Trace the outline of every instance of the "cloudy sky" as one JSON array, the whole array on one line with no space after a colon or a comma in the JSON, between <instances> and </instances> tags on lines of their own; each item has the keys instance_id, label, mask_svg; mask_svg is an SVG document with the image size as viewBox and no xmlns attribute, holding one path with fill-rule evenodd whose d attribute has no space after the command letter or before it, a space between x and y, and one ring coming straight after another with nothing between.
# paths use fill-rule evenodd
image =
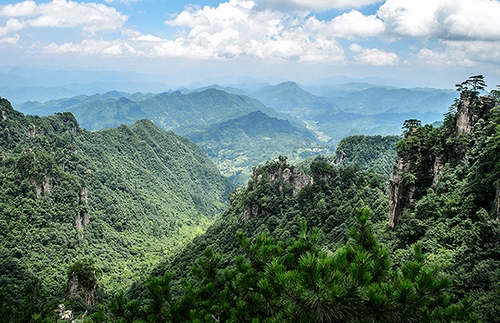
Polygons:
<instances>
[{"instance_id":1,"label":"cloudy sky","mask_svg":"<svg viewBox=\"0 0 500 323\"><path fill-rule=\"evenodd\" d=\"M283 79L305 82L331 76L342 75L358 78L373 76L411 81L414 85L450 87L471 75L484 74L489 85L500 84L500 1L493 0L230 0L223 2L212 0L76 0L28 0L24 1L2 0L0 6L0 49L2 66L24 65L123 70L176 75L197 79L227 75L237 76L246 75L264 80Z\"/></svg>"}]
</instances>

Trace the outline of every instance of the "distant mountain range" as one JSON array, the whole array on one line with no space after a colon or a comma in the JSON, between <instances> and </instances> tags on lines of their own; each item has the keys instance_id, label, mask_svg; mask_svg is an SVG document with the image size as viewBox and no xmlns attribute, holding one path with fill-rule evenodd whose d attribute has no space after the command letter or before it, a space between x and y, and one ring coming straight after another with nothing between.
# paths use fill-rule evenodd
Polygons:
<instances>
[{"instance_id":1,"label":"distant mountain range","mask_svg":"<svg viewBox=\"0 0 500 323\"><path fill-rule=\"evenodd\" d=\"M328 151L324 144L321 144L312 131L308 130L305 124L294 117L267 107L258 100L242 95L233 94L209 87L198 91L179 91L156 94L145 94L139 93L131 94L115 91L90 96L82 95L76 97L45 102L26 102L17 108L24 113L46 116L56 112L67 111L73 113L82 127L91 130L97 130L132 124L137 120L145 118L151 120L164 129L173 131L189 138L200 145L219 166L224 175L231 176L243 172L236 183L241 186L249 179L252 167L261 162L286 154L293 162L309 155Z\"/></svg>"},{"instance_id":2,"label":"distant mountain range","mask_svg":"<svg viewBox=\"0 0 500 323\"><path fill-rule=\"evenodd\" d=\"M345 136L354 134L387 135L400 134L401 126L406 119L419 119L426 123L430 123L440 120L458 94L454 91L448 90L421 88L408 89L373 85L362 83L350 83L342 85L323 86L320 91L324 96L315 95L293 82L286 82L273 86L269 86L248 95L257 99L266 105L278 111L293 115L306 123L319 134L323 134L328 143L335 146Z\"/></svg>"},{"instance_id":3,"label":"distant mountain range","mask_svg":"<svg viewBox=\"0 0 500 323\"><path fill-rule=\"evenodd\" d=\"M164 129L173 131L187 137L201 146L227 177L245 173L237 182L240 186L248 178L254 165L284 154L293 162L297 162L308 156L326 152L335 147L342 138L351 135L401 135L401 126L406 119L419 119L424 123L431 123L440 120L457 95L455 91L438 89L418 88L409 89L363 83L329 84L302 86L294 82L285 82L273 86L268 85L252 90L248 87L226 87L216 84L193 89L184 88L178 91L168 91L157 94L137 92L132 94L116 90L94 95L81 95L43 102L29 101L15 106L25 114L48 116L55 112L68 111L73 113L82 127L91 130L105 129L123 124L130 125L139 119L148 119ZM134 75L125 74L125 79Z\"/></svg>"}]
</instances>

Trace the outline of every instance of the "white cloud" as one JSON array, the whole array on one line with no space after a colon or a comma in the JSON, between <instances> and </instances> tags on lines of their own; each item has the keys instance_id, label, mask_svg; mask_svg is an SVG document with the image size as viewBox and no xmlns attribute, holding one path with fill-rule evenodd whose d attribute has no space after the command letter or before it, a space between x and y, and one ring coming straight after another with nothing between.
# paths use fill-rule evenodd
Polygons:
<instances>
[{"instance_id":1,"label":"white cloud","mask_svg":"<svg viewBox=\"0 0 500 323\"><path fill-rule=\"evenodd\" d=\"M357 10L353 10L336 17L331 21L320 24L319 28L325 28L328 33L334 36L340 37L353 38L359 36L363 37L378 36L382 35L385 30L385 26L383 22L374 15L366 16Z\"/></svg>"},{"instance_id":2,"label":"white cloud","mask_svg":"<svg viewBox=\"0 0 500 323\"><path fill-rule=\"evenodd\" d=\"M379 9L377 14L387 25L388 30L398 35L416 37L431 38L435 37L443 39L466 40L500 40L500 2L493 0L425 0L415 1L393 0L387 0Z\"/></svg>"},{"instance_id":3,"label":"white cloud","mask_svg":"<svg viewBox=\"0 0 500 323\"><path fill-rule=\"evenodd\" d=\"M35 13L37 9L37 5L34 1L28 0L14 4L11 4L3 6L0 7L0 16L13 17L31 16L35 15Z\"/></svg>"},{"instance_id":4,"label":"white cloud","mask_svg":"<svg viewBox=\"0 0 500 323\"><path fill-rule=\"evenodd\" d=\"M121 14L114 9L101 4L93 3L78 3L73 1L59 0L52 0L51 2L38 4L31 0L28 0L15 4L6 5L0 8L0 17L11 17L7 21L6 25L0 28L0 34L5 34L18 31L30 27L62 27L69 28L80 27L84 32L93 33L100 31L112 31L122 27L127 19L127 16Z\"/></svg>"},{"instance_id":5,"label":"white cloud","mask_svg":"<svg viewBox=\"0 0 500 323\"><path fill-rule=\"evenodd\" d=\"M500 42L478 41L449 41L445 40L440 42L439 48L431 49L425 48L420 50L417 57L420 60L422 64L446 67L464 67L477 66L480 64L491 64L496 65L500 64Z\"/></svg>"},{"instance_id":6,"label":"white cloud","mask_svg":"<svg viewBox=\"0 0 500 323\"><path fill-rule=\"evenodd\" d=\"M3 45L7 45L12 46L18 44L20 40L20 36L18 35L16 35L12 37L0 38L0 46Z\"/></svg>"},{"instance_id":7,"label":"white cloud","mask_svg":"<svg viewBox=\"0 0 500 323\"><path fill-rule=\"evenodd\" d=\"M206 6L202 8L194 7L188 8L172 19L165 21L166 25L188 28L188 34L173 41L167 41L157 50L158 55L168 55L206 58L225 59L240 56L249 56L268 59L281 59L306 62L315 61L344 61L344 53L342 49L332 37L326 33L324 23L312 18L305 20L298 16L282 12L269 10L260 11L254 10L255 2L248 0L231 0L214 8Z\"/></svg>"},{"instance_id":8,"label":"white cloud","mask_svg":"<svg viewBox=\"0 0 500 323\"><path fill-rule=\"evenodd\" d=\"M426 48L422 48L418 54L418 58L422 64L445 68L456 67L469 67L477 64L476 63L467 58L465 53L461 52L453 51L443 51L433 50Z\"/></svg>"},{"instance_id":9,"label":"white cloud","mask_svg":"<svg viewBox=\"0 0 500 323\"><path fill-rule=\"evenodd\" d=\"M127 4L138 2L141 0L105 0L106 3L114 3L112 2L119 3L123 3L129 5Z\"/></svg>"},{"instance_id":10,"label":"white cloud","mask_svg":"<svg viewBox=\"0 0 500 323\"><path fill-rule=\"evenodd\" d=\"M14 18L10 18L6 23L4 27L0 27L0 35L5 35L11 33L16 32L23 29L24 27L23 23L18 20Z\"/></svg>"},{"instance_id":11,"label":"white cloud","mask_svg":"<svg viewBox=\"0 0 500 323\"><path fill-rule=\"evenodd\" d=\"M255 0L258 8L265 9L274 9L286 11L298 11L302 10L314 12L321 12L333 9L358 8L364 6L382 2L382 0Z\"/></svg>"},{"instance_id":12,"label":"white cloud","mask_svg":"<svg viewBox=\"0 0 500 323\"><path fill-rule=\"evenodd\" d=\"M135 40L140 41L158 42L164 41L163 40L163 39L159 37L154 36L154 35L149 34L147 35L141 35L135 38Z\"/></svg>"},{"instance_id":13,"label":"white cloud","mask_svg":"<svg viewBox=\"0 0 500 323\"><path fill-rule=\"evenodd\" d=\"M397 54L391 52L387 52L374 48L373 49L365 48L358 44L352 44L349 48L352 52L357 53L354 58L356 64L361 65L385 66L389 66L393 65L397 62L398 58Z\"/></svg>"},{"instance_id":14,"label":"white cloud","mask_svg":"<svg viewBox=\"0 0 500 323\"><path fill-rule=\"evenodd\" d=\"M78 44L72 43L56 44L52 43L45 47L43 51L44 53L53 54L58 54L69 53L81 55L92 55L115 56L119 57L142 56L145 54L137 50L125 42L117 41L107 41L100 39L97 40L93 39L87 39Z\"/></svg>"}]
</instances>

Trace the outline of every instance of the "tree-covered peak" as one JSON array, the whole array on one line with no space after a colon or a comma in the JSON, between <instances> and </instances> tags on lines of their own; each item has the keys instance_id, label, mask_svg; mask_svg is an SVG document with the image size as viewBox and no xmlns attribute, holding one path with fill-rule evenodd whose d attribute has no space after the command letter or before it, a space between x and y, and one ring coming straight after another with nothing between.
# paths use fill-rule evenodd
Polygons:
<instances>
[{"instance_id":1,"label":"tree-covered peak","mask_svg":"<svg viewBox=\"0 0 500 323\"><path fill-rule=\"evenodd\" d=\"M0 105L0 143L0 252L2 256L0 263L0 319L12 322L27 322L37 315L49 318L60 302L74 311L83 313L95 303L102 304L117 291L125 289L167 255L205 230L208 224L220 215L227 205L227 197L233 188L199 147L181 136L162 130L147 119L139 120L133 126L122 125L116 128L92 132L80 129L74 115L68 112L56 113L48 117L26 116L12 109L7 100L1 99ZM94 273L90 276L85 266L84 272L67 276L65 272L81 263L87 263L91 258ZM84 286L80 277L91 277L98 283Z\"/></svg>"}]
</instances>

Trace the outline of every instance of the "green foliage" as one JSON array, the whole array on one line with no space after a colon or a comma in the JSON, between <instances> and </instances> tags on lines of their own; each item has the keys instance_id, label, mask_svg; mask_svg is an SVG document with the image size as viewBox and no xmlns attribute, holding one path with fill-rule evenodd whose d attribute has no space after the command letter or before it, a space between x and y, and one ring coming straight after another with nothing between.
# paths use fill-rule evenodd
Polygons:
<instances>
[{"instance_id":1,"label":"green foliage","mask_svg":"<svg viewBox=\"0 0 500 323\"><path fill-rule=\"evenodd\" d=\"M317 228L308 232L303 220L298 237L285 240L271 238L266 234L258 234L253 241L238 232L239 252L225 269L220 266L221 257L215 254L210 247L205 250L194 266L191 278L182 281L182 287L178 296L172 297L173 284L168 274L147 281L148 293L144 315L151 322L223 322L427 322L478 322L469 299L456 299L450 288L451 280L436 267L427 265L420 245L415 245L413 259L395 267L391 266L388 250L378 242L369 219L370 209L364 208L357 211L348 243L332 250L321 248Z\"/></svg>"},{"instance_id":2,"label":"green foliage","mask_svg":"<svg viewBox=\"0 0 500 323\"><path fill-rule=\"evenodd\" d=\"M0 283L2 306L11 309L1 313L3 318L11 322L27 322L32 315L44 318L66 299L67 270L77 275L80 282L92 283L93 277L87 275L91 270L80 259L92 259L92 267L98 274L98 301L102 304L118 291L125 289L150 270L163 258L203 231L214 218L221 214L227 203L226 199L232 187L220 174L215 166L196 145L181 137L161 130L149 121L143 120L133 125L95 132L81 130L72 113L58 113L48 117L24 116L12 108L7 100L0 99L0 250ZM75 318L80 318L87 309L90 314L84 319L104 320L105 312L75 299L67 307L75 312ZM40 294L25 300L31 285L30 281L37 277ZM24 315L17 315L22 308Z\"/></svg>"},{"instance_id":3,"label":"green foliage","mask_svg":"<svg viewBox=\"0 0 500 323\"><path fill-rule=\"evenodd\" d=\"M244 186L250 177L252 167L266 160L276 159L280 155L287 155L292 162L300 161L307 157L317 155L328 150L324 145L319 143L312 132L308 131L304 126L299 126L287 120L270 117L259 110L244 116L213 125L200 127L195 126L183 131L187 138L201 146L218 166L222 173L227 176L240 172L234 183L240 186Z\"/></svg>"},{"instance_id":4,"label":"green foliage","mask_svg":"<svg viewBox=\"0 0 500 323\"><path fill-rule=\"evenodd\" d=\"M68 280L70 280L75 277L76 277L79 284L86 288L89 288L97 284L96 268L94 262L90 259L82 259L75 262L69 266L67 273Z\"/></svg>"},{"instance_id":5,"label":"green foliage","mask_svg":"<svg viewBox=\"0 0 500 323\"><path fill-rule=\"evenodd\" d=\"M483 78L480 74L456 86L462 91L460 100L451 107L443 125L437 128L427 125L418 125L407 131L404 138L398 145L398 157L406 166L403 176L404 190L411 192L411 199L404 202L401 218L393 232L397 238L393 240L396 254L402 255L409 244L419 242L424 250L431 253L433 263L441 264L447 273L453 276L455 292L475 300L479 315L484 322L497 322L500 314L498 304L499 265L500 229L498 201L500 184L498 175L500 155L498 148L500 140L498 125L500 121L498 104L495 108L495 97L479 96L479 92L485 88Z\"/></svg>"},{"instance_id":6,"label":"green foliage","mask_svg":"<svg viewBox=\"0 0 500 323\"><path fill-rule=\"evenodd\" d=\"M456 86L456 90L460 92L470 92L474 93L479 94L479 91L484 90L486 86L483 75L475 75L470 77L467 80L455 85Z\"/></svg>"},{"instance_id":7,"label":"green foliage","mask_svg":"<svg viewBox=\"0 0 500 323\"><path fill-rule=\"evenodd\" d=\"M352 164L356 164L363 170L372 169L379 173L389 176L391 173L396 156L396 143L402 139L398 136L350 136L345 138L340 141L336 149L335 156L335 163L344 166Z\"/></svg>"}]
</instances>

